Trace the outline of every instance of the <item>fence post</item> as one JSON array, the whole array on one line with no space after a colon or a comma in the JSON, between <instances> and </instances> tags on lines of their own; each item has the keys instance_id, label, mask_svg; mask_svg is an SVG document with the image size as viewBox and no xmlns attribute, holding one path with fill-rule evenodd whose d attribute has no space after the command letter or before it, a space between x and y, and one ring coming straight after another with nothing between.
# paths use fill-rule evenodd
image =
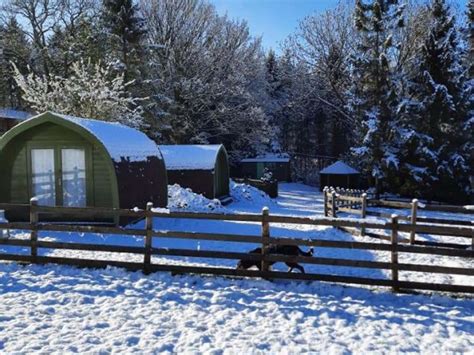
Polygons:
<instances>
[{"instance_id":1,"label":"fence post","mask_svg":"<svg viewBox=\"0 0 474 355\"><path fill-rule=\"evenodd\" d=\"M363 192L362 197L361 214L361 218L364 219L366 218L367 210L367 194ZM361 236L365 236L365 227L361 227Z\"/></svg>"},{"instance_id":2,"label":"fence post","mask_svg":"<svg viewBox=\"0 0 474 355\"><path fill-rule=\"evenodd\" d=\"M332 217L335 218L337 217L337 214L336 209L337 211L336 204L336 198L337 194L334 190L331 195L332 213Z\"/></svg>"},{"instance_id":3,"label":"fence post","mask_svg":"<svg viewBox=\"0 0 474 355\"><path fill-rule=\"evenodd\" d=\"M38 253L37 245L38 235L37 225L39 220L38 219L38 213L37 209L38 205L38 200L35 198L31 198L30 201L30 223L31 231L30 236L31 248L31 252L32 262L34 263L38 260L36 260Z\"/></svg>"},{"instance_id":4,"label":"fence post","mask_svg":"<svg viewBox=\"0 0 474 355\"><path fill-rule=\"evenodd\" d=\"M324 199L324 216L327 217L328 217L328 190L326 186L323 191Z\"/></svg>"},{"instance_id":5,"label":"fence post","mask_svg":"<svg viewBox=\"0 0 474 355\"><path fill-rule=\"evenodd\" d=\"M397 284L399 280L398 269L398 215L392 213L391 220L392 226L391 243L392 249L391 253L392 273L392 281ZM399 292L399 287L395 284L391 289L395 292Z\"/></svg>"},{"instance_id":6,"label":"fence post","mask_svg":"<svg viewBox=\"0 0 474 355\"><path fill-rule=\"evenodd\" d=\"M265 206L262 210L262 241L261 252L262 258L264 258L265 258L269 244L270 232L270 228L268 219L269 215L269 208ZM261 271L265 271L263 272L269 271L269 267L268 262L263 259L262 259L261 264Z\"/></svg>"},{"instance_id":7,"label":"fence post","mask_svg":"<svg viewBox=\"0 0 474 355\"><path fill-rule=\"evenodd\" d=\"M151 257L152 242L153 220L152 213L151 211L153 207L153 202L148 202L146 206L146 213L145 211L146 216L145 225L146 230L145 241L144 264L144 273L150 273Z\"/></svg>"},{"instance_id":8,"label":"fence post","mask_svg":"<svg viewBox=\"0 0 474 355\"><path fill-rule=\"evenodd\" d=\"M417 215L418 201L417 199L413 199L412 201L411 212L411 224L413 228L410 233L410 244L414 244L415 242L415 238L416 234L414 229L416 225Z\"/></svg>"}]
</instances>

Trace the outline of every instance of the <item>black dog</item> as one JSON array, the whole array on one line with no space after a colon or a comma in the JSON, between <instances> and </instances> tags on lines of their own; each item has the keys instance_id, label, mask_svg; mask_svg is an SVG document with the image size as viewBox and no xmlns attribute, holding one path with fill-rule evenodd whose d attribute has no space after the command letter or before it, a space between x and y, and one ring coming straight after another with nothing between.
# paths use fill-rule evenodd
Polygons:
<instances>
[{"instance_id":1,"label":"black dog","mask_svg":"<svg viewBox=\"0 0 474 355\"><path fill-rule=\"evenodd\" d=\"M267 254L277 254L295 256L307 256L309 257L313 255L313 248L310 248L308 252L305 252L295 245L270 245L267 249ZM237 266L238 270L248 269L253 266L256 266L261 271L261 262L253 260L240 260ZM291 262L284 262L289 268L288 272L292 272L294 268L298 269L302 273L306 273L303 267L297 263ZM262 249L259 247L249 252L249 254L261 254ZM269 266L273 265L275 262L268 261Z\"/></svg>"}]
</instances>

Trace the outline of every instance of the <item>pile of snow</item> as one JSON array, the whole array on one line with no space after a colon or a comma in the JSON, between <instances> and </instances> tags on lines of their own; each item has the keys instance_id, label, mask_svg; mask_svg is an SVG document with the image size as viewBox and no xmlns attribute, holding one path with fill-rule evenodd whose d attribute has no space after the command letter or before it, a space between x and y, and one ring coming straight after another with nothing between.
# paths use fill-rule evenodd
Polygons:
<instances>
[{"instance_id":1,"label":"pile of snow","mask_svg":"<svg viewBox=\"0 0 474 355\"><path fill-rule=\"evenodd\" d=\"M230 185L230 193L235 202L251 202L258 205L271 205L275 202L264 192L252 186L242 183L237 183L231 180Z\"/></svg>"},{"instance_id":2,"label":"pile of snow","mask_svg":"<svg viewBox=\"0 0 474 355\"><path fill-rule=\"evenodd\" d=\"M236 206L251 206L255 207L255 211L260 211L263 206L274 206L275 202L264 192L256 188L246 184L241 183L237 183L231 180L230 185L230 194L233 200L231 205L224 207L218 199L209 199L200 194L195 193L189 188L183 188L178 184L168 185L168 209L172 211L207 212L213 212L217 213L232 212Z\"/></svg>"},{"instance_id":3,"label":"pile of snow","mask_svg":"<svg viewBox=\"0 0 474 355\"><path fill-rule=\"evenodd\" d=\"M178 184L168 185L168 208L173 211L182 210L187 210L195 212L207 212L211 211L215 212L223 210L224 208L221 203L218 199L209 199L205 197L201 194L194 193L190 188L183 188Z\"/></svg>"}]
</instances>

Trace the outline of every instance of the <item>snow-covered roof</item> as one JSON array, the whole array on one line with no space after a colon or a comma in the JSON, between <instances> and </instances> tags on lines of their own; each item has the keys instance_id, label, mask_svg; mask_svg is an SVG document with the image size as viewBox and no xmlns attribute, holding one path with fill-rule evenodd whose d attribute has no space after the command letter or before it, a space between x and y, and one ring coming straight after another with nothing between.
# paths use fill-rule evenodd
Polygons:
<instances>
[{"instance_id":1,"label":"snow-covered roof","mask_svg":"<svg viewBox=\"0 0 474 355\"><path fill-rule=\"evenodd\" d=\"M244 163L261 162L278 163L289 162L290 160L289 154L283 153L278 154L274 153L267 153L267 154L256 156L258 157L252 158L245 158L240 161Z\"/></svg>"},{"instance_id":2,"label":"snow-covered roof","mask_svg":"<svg viewBox=\"0 0 474 355\"><path fill-rule=\"evenodd\" d=\"M211 170L215 168L217 155L222 146L223 145L160 145L159 148L163 156L167 170Z\"/></svg>"},{"instance_id":3,"label":"snow-covered roof","mask_svg":"<svg viewBox=\"0 0 474 355\"><path fill-rule=\"evenodd\" d=\"M360 174L360 172L341 161L338 161L320 171L321 174L339 174L343 175L350 174Z\"/></svg>"},{"instance_id":4,"label":"snow-covered roof","mask_svg":"<svg viewBox=\"0 0 474 355\"><path fill-rule=\"evenodd\" d=\"M51 117L65 120L78 126L94 136L105 148L113 161L120 162L122 158L131 161L146 161L148 157L155 157L162 160L162 156L156 143L150 139L143 133L137 130L115 122L109 122L92 119L70 116L52 112L46 112L26 120L14 128L19 128L30 123L37 119L47 118Z\"/></svg>"},{"instance_id":5,"label":"snow-covered roof","mask_svg":"<svg viewBox=\"0 0 474 355\"><path fill-rule=\"evenodd\" d=\"M13 109L7 108L0 108L0 118L10 119L15 120L25 120L33 116L34 115L30 113L25 111L21 111Z\"/></svg>"},{"instance_id":6,"label":"snow-covered roof","mask_svg":"<svg viewBox=\"0 0 474 355\"><path fill-rule=\"evenodd\" d=\"M80 126L88 131L96 137L104 146L113 160L119 162L123 158L132 161L143 161L150 157L155 157L162 159L160 152L157 144L140 131L115 122L109 122L52 113Z\"/></svg>"}]
</instances>

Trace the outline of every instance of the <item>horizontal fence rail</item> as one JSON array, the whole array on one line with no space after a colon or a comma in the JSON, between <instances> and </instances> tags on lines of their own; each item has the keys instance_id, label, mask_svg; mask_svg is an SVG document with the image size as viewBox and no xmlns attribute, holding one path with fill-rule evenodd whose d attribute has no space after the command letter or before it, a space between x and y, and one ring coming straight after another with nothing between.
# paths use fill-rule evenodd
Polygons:
<instances>
[{"instance_id":1,"label":"horizontal fence rail","mask_svg":"<svg viewBox=\"0 0 474 355\"><path fill-rule=\"evenodd\" d=\"M391 287L395 291L402 289L414 289L474 293L474 286L405 281L399 279L399 274L407 271L414 272L474 276L474 268L402 263L397 259L401 253L427 254L472 259L474 255L473 250L442 247L401 244L398 232L438 234L474 239L474 227L467 225L436 225L405 223L400 223L398 216L391 215L390 220L382 221L348 218L337 218L337 214L325 217L295 217L272 215L265 209L259 214L221 214L182 212L170 212L159 209L154 210L150 203L143 209L128 210L105 208L83 208L38 206L35 199L29 205L0 204L0 209L29 208L30 222L0 223L0 230L22 230L30 233L30 239L0 238L0 245L30 248L30 255L20 255L9 253L0 254L0 260L45 264L50 263L89 267L117 266L132 270L141 270L145 272L164 271L175 273L190 273L248 277L259 277L269 279L311 280ZM389 231L389 243L272 237L270 224L293 224L347 228L355 228L362 231L373 229ZM168 218L251 222L260 224L262 232L259 236L234 234L173 231L153 229L154 218ZM385 261L359 260L351 259L268 254L269 245L294 245L307 247L349 249L387 252L389 259ZM368 269L388 270L391 277L384 279L312 273L303 274L271 271L270 265L276 262L294 263ZM143 237L143 246L128 246L51 241L39 239L40 231L106 234ZM153 240L159 242L161 238L256 244L261 246L261 253L247 253L230 251L198 250L175 248L162 248L154 246ZM113 226L54 223L40 219L48 214L89 218L103 216L131 217L135 219L145 218L145 227L132 229ZM152 256L166 256L211 259L250 260L259 266L260 270L239 270L221 266L209 267L186 265L166 265L153 262ZM136 262L50 256L38 255L38 249L89 251L116 253L128 253L143 256L143 262ZM363 204L367 202L367 195L339 197L325 193L325 214L330 215L336 203Z\"/></svg>"},{"instance_id":2,"label":"horizontal fence rail","mask_svg":"<svg viewBox=\"0 0 474 355\"><path fill-rule=\"evenodd\" d=\"M411 203L399 201L390 201L384 200L368 199L367 194L360 191L354 194L354 190L326 187L324 190L324 205L325 216L337 217L337 212L344 212L357 215L364 219L368 216L374 216L390 220L393 214L379 211L369 210L368 206L377 207L386 207L409 210L409 214L397 216L399 220L409 222L399 225L399 231L409 233L409 239L401 242L408 242L411 244L426 244L426 242L421 241L416 241L416 234L424 233L455 237L464 237L471 238L471 246L474 247L474 237L472 234L472 228L474 224L474 209L468 206L432 205L421 204L417 199L413 199ZM427 210L448 212L450 213L455 212L473 215L472 220L458 220L445 218L423 217L418 216L418 210L421 208ZM386 236L370 233L366 233L366 228L361 226L359 234L377 237L381 239L386 239ZM439 243L440 246L447 246L447 243Z\"/></svg>"}]
</instances>

